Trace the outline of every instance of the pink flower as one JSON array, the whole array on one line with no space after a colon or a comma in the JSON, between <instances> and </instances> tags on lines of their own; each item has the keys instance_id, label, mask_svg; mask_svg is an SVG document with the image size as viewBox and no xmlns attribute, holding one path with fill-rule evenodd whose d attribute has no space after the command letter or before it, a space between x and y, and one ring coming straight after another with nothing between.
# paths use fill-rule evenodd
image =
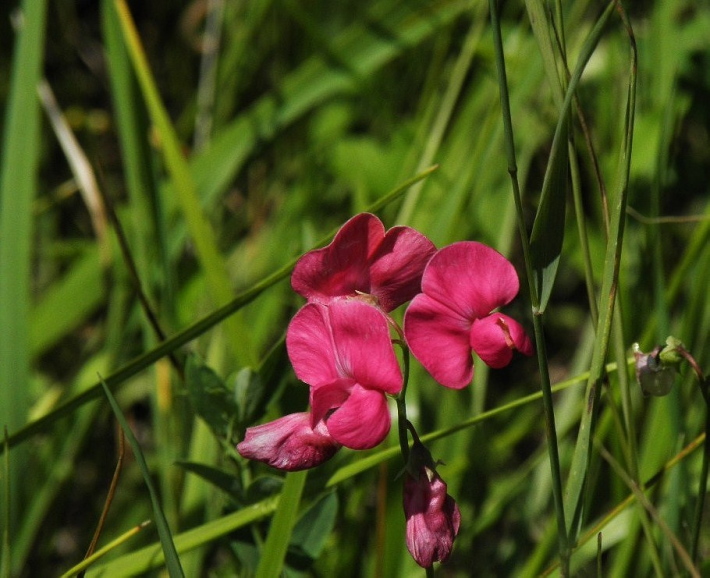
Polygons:
<instances>
[{"instance_id":1,"label":"pink flower","mask_svg":"<svg viewBox=\"0 0 710 578\"><path fill-rule=\"evenodd\" d=\"M390 340L388 320L382 311L367 303L356 299L340 299L325 305L313 303L307 304L295 315L288 328L286 339L287 350L297 377L311 386L311 403L314 419L324 421L330 434L336 442L353 449L369 449L381 443L389 431L391 422L385 394L396 395L401 389L404 381Z\"/></svg>"},{"instance_id":2,"label":"pink flower","mask_svg":"<svg viewBox=\"0 0 710 578\"><path fill-rule=\"evenodd\" d=\"M438 382L448 387L458 389L470 384L473 374L472 349L489 367L500 368L509 363L515 349L526 355L532 355L532 344L519 323L508 316L492 311L509 303L518 293L519 281L515 270L511 263L495 250L480 243L465 241L452 244L438 251L427 265L422 278L422 292L413 299L405 314L404 333L411 352Z\"/></svg>"},{"instance_id":3,"label":"pink flower","mask_svg":"<svg viewBox=\"0 0 710 578\"><path fill-rule=\"evenodd\" d=\"M431 567L434 562L445 562L451 554L454 540L459 530L461 519L460 511L454 499L447 494L447 486L436 471L430 454L424 446L416 441L411 451L410 458L404 481L403 503L406 521L406 538L408 550L417 563L424 568Z\"/></svg>"},{"instance_id":4,"label":"pink flower","mask_svg":"<svg viewBox=\"0 0 710 578\"><path fill-rule=\"evenodd\" d=\"M333 298L363 294L374 296L383 310L389 312L410 299L419 292L422 273L426 264L435 251L434 245L424 235L409 227L395 227L386 232L381 221L373 214L363 213L355 216L345 223L338 232L330 245L307 253L296 264L291 280L292 288L311 302L329 303Z\"/></svg>"},{"instance_id":5,"label":"pink flower","mask_svg":"<svg viewBox=\"0 0 710 578\"><path fill-rule=\"evenodd\" d=\"M273 467L288 471L302 470L317 466L331 458L341 446L330 435L323 422L314 420L310 413L297 413L288 415L271 422L247 429L245 439L237 445L238 452L245 458L264 462Z\"/></svg>"}]
</instances>

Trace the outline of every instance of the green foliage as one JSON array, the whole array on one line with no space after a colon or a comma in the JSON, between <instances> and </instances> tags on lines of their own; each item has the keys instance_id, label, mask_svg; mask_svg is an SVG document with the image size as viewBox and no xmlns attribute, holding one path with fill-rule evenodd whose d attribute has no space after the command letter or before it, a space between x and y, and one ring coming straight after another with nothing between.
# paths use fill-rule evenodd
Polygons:
<instances>
[{"instance_id":1,"label":"green foliage","mask_svg":"<svg viewBox=\"0 0 710 578\"><path fill-rule=\"evenodd\" d=\"M244 460L233 449L247 427L307 408L309 391L293 376L282 337L301 301L286 281L300 254L329 241L337 227L359 210L375 210L387 225L414 225L440 246L466 238L486 242L511 258L521 276L521 294L507 309L545 342L544 355L493 371L478 362L472 388L445 391L413 360L407 396L408 410L462 511L462 526L452 557L440 571L447 576L533 576L556 571L561 547L569 546L571 574L616 576L672 574L697 552L699 573L707 572L708 520L696 527L699 483L707 472L699 437L707 426L704 400L685 364L668 397L644 399L629 361L633 341L645 352L674 334L705 371L710 364L710 310L706 287L710 260L710 209L707 192L710 7L684 0L637 3L607 4L528 1L498 3L511 125L504 127L489 4L481 0L151 3L104 0L98 3L22 2L0 40L0 105L3 110L0 156L0 424L8 429L0 470L2 576L38 576L77 571L99 519L117 459L114 423L99 374L141 446L125 459L98 546L111 545L86 575L121 576L161 572L167 561L187 575L423 576L405 549L397 437L369 452L340 451L331 461L309 472L286 475ZM36 87L45 77L99 184L100 195L86 194L79 171L42 118ZM548 373L560 471L551 465L540 384ZM564 541L559 541L555 474L566 491ZM516 161L520 207L511 193L510 156ZM0 22L9 23L12 6L4 4ZM700 530L697 550L689 529Z\"/></svg>"}]
</instances>

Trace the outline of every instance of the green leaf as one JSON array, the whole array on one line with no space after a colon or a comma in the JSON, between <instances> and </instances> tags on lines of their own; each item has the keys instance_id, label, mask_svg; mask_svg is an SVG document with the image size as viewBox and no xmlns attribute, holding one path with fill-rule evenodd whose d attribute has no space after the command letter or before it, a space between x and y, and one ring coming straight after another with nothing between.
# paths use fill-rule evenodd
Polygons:
<instances>
[{"instance_id":1,"label":"green leaf","mask_svg":"<svg viewBox=\"0 0 710 578\"><path fill-rule=\"evenodd\" d=\"M241 492L241 485L240 480L234 473L225 471L206 464L184 461L176 461L175 464L183 469L200 477L231 496L237 498Z\"/></svg>"},{"instance_id":2,"label":"green leaf","mask_svg":"<svg viewBox=\"0 0 710 578\"><path fill-rule=\"evenodd\" d=\"M228 437L237 414L237 406L233 396L220 377L209 367L205 365L195 355L191 355L187 358L185 380L189 398L196 412L207 424L216 435L221 438Z\"/></svg>"},{"instance_id":3,"label":"green leaf","mask_svg":"<svg viewBox=\"0 0 710 578\"><path fill-rule=\"evenodd\" d=\"M245 426L259 418L263 412L266 392L259 374L250 368L243 368L229 381L233 381L234 399L236 403L238 419L239 424Z\"/></svg>"},{"instance_id":4,"label":"green leaf","mask_svg":"<svg viewBox=\"0 0 710 578\"><path fill-rule=\"evenodd\" d=\"M293 530L291 546L314 560L320 555L334 526L339 504L336 492L329 492L307 510L301 517Z\"/></svg>"},{"instance_id":5,"label":"green leaf","mask_svg":"<svg viewBox=\"0 0 710 578\"><path fill-rule=\"evenodd\" d=\"M552 152L548 163L539 204L530 239L530 252L539 302L538 313L544 312L550 297L556 276L562 249L564 235L568 173L567 122L566 117L561 119L561 144L553 140Z\"/></svg>"},{"instance_id":6,"label":"green leaf","mask_svg":"<svg viewBox=\"0 0 710 578\"><path fill-rule=\"evenodd\" d=\"M561 108L543 184L541 196L530 240L531 257L539 301L536 313L540 314L545 311L555 280L563 243L568 169L568 145L569 119L573 99L583 72L602 35L605 26L610 16L612 4L610 4L585 40L569 82ZM547 54L546 43L541 42L543 55Z\"/></svg>"}]
</instances>

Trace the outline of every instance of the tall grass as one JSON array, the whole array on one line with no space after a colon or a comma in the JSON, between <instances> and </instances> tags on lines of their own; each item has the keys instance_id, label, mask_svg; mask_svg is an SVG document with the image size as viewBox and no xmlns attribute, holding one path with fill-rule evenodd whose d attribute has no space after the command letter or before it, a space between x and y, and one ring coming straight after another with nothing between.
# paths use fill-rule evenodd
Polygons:
<instances>
[{"instance_id":1,"label":"tall grass","mask_svg":"<svg viewBox=\"0 0 710 578\"><path fill-rule=\"evenodd\" d=\"M407 397L408 415L430 448L463 516L452 557L436 571L443 576L632 575L707 574L708 522L701 517L697 559L692 559L707 409L691 371L683 369L667 398L644 397L635 382L631 343L647 351L673 334L707 368L710 319L707 294L710 224L706 171L710 154L707 109L710 9L685 0L658 0L644 4L457 1L145 3L104 0L99 3L23 2L14 13L2 6L1 101L4 112L0 156L0 423L8 432L0 467L2 576L76 575L107 501L109 510L87 576L155 575L164 567L185 575L394 576L424 575L406 551L397 435L369 452L344 451L309 474L287 474L242 459L233 448L248 427L307 407L307 388L293 376L282 340L288 321L302 302L285 282L299 254L327 242L339 225L359 211L376 211L386 224L417 227L440 247L467 238L490 244L513 260L525 289L508 309L536 336L538 355L493 372L477 361L473 386L460 391L445 390L413 361ZM67 153L36 92L44 78L80 148ZM111 407L130 425L139 446L123 459L115 492L109 491L118 457L118 430ZM87 194L73 154L86 159L99 194Z\"/></svg>"}]
</instances>

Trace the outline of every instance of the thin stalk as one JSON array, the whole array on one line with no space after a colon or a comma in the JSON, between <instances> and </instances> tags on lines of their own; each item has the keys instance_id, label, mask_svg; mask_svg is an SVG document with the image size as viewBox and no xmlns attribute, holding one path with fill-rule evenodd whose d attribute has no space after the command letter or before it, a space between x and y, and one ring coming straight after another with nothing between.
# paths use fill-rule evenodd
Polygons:
<instances>
[{"instance_id":1,"label":"thin stalk","mask_svg":"<svg viewBox=\"0 0 710 578\"><path fill-rule=\"evenodd\" d=\"M553 498L557 522L561 569L563 576L569 576L569 555L562 488L562 481L551 387L547 361L543 323L541 315L533 315L534 334L539 367L545 417L545 426L552 477ZM510 109L500 23L495 0L489 0L497 71L498 75L508 168L512 184L519 231L526 269L531 302L533 311L538 310L539 298L535 284L530 253L529 239L525 225L520 189L517 177L517 168L514 144L514 139Z\"/></svg>"},{"instance_id":2,"label":"thin stalk","mask_svg":"<svg viewBox=\"0 0 710 578\"><path fill-rule=\"evenodd\" d=\"M703 444L707 436L703 433L687 445L677 454L667 462L643 484L644 491L647 491L661 481L666 478L667 473L689 456ZM615 519L636 500L634 493L630 493L627 497L610 510L607 514L601 517L599 521L579 538L575 547L577 549L581 548ZM558 563L554 563L539 575L542 577L549 576L559 567Z\"/></svg>"},{"instance_id":3,"label":"thin stalk","mask_svg":"<svg viewBox=\"0 0 710 578\"><path fill-rule=\"evenodd\" d=\"M707 406L707 398L706 396L705 423L705 438L703 448L703 454L698 493L698 497L694 519L693 526L691 546L691 558L693 562L697 564L700 532L703 517L705 498L707 490L707 481L710 458L710 435L710 407Z\"/></svg>"},{"instance_id":4,"label":"thin stalk","mask_svg":"<svg viewBox=\"0 0 710 578\"><path fill-rule=\"evenodd\" d=\"M598 449L600 454L611 466L633 493L634 497L647 511L654 520L673 547L683 563L687 571L694 577L700 578L700 575L692 562L691 558L678 539L668 526L644 493L642 488L635 482L631 478L623 469L613 457L602 445ZM660 565L660 560L656 560L654 563L657 575L661 577L664 575Z\"/></svg>"},{"instance_id":5,"label":"thin stalk","mask_svg":"<svg viewBox=\"0 0 710 578\"><path fill-rule=\"evenodd\" d=\"M696 360L683 346L677 347L677 352L685 358L691 366L698 380L698 385L706 405L706 413L705 436L703 451L703 456L697 501L692 533L691 546L691 551L690 555L693 563L697 562L699 538L704 509L705 497L707 490L707 481L710 458L710 443L709 439L710 427L710 393L708 390L707 380Z\"/></svg>"},{"instance_id":6,"label":"thin stalk","mask_svg":"<svg viewBox=\"0 0 710 578\"><path fill-rule=\"evenodd\" d=\"M409 374L410 361L409 354L409 350L402 341L403 361L404 370L403 385L401 392L396 398L398 417L398 435L401 454L405 465L408 463L409 453L409 446L407 430L407 423L406 402L405 400Z\"/></svg>"},{"instance_id":7,"label":"thin stalk","mask_svg":"<svg viewBox=\"0 0 710 578\"><path fill-rule=\"evenodd\" d=\"M91 557L95 553L97 545L108 515L109 510L114 498L123 464L125 453L125 436L119 426L118 431L118 457L117 462L106 499L96 528L90 544L84 557L85 560ZM85 569L77 573L78 578L83 578L85 574Z\"/></svg>"}]
</instances>

